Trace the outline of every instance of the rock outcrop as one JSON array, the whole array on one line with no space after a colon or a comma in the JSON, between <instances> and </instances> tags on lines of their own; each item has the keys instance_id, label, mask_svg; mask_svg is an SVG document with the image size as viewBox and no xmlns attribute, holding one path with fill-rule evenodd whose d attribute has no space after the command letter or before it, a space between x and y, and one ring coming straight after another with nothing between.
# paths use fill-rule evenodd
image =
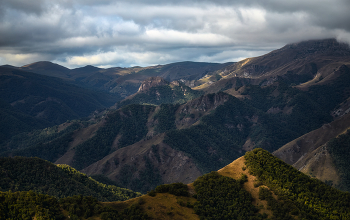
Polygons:
<instances>
[{"instance_id":1,"label":"rock outcrop","mask_svg":"<svg viewBox=\"0 0 350 220\"><path fill-rule=\"evenodd\" d=\"M169 82L168 82L161 77L151 77L143 81L138 90L138 92L144 92L148 91L151 87L161 86L165 85L169 85Z\"/></svg>"}]
</instances>

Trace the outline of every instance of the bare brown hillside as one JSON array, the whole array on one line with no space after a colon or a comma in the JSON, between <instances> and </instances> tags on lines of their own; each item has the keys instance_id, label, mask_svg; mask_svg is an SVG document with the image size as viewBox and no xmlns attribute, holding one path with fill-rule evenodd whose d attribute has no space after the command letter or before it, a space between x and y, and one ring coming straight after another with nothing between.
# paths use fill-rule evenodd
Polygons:
<instances>
[{"instance_id":1,"label":"bare brown hillside","mask_svg":"<svg viewBox=\"0 0 350 220\"><path fill-rule=\"evenodd\" d=\"M350 126L350 114L345 114L334 121L328 124L323 125L322 127L306 134L288 143L273 153L273 155L283 160L302 172L325 182L331 180L334 184L338 184L340 180L339 172L335 165L332 157L327 150L326 143L332 139L347 131Z\"/></svg>"},{"instance_id":2,"label":"bare brown hillside","mask_svg":"<svg viewBox=\"0 0 350 220\"><path fill-rule=\"evenodd\" d=\"M281 159L287 163L293 165L309 153L315 150L326 143L331 139L336 137L340 134L344 133L348 129L350 125L350 113L342 117L337 119L329 124L325 124L320 128L316 130L310 132L290 142L283 146L279 149L274 152L273 151L273 155Z\"/></svg>"},{"instance_id":3,"label":"bare brown hillside","mask_svg":"<svg viewBox=\"0 0 350 220\"><path fill-rule=\"evenodd\" d=\"M153 170L147 170L159 174L160 179L160 183L171 183L176 182L191 183L198 177L202 175L202 174L194 163L192 159L187 156L182 152L173 149L163 143L164 134L159 134L148 140L143 140L132 145L120 149L82 170L85 174L92 175L102 174L119 183L123 184L123 178L128 178L126 184L130 184L138 179L148 167L146 166L151 166ZM148 175L152 175L150 172Z\"/></svg>"}]
</instances>

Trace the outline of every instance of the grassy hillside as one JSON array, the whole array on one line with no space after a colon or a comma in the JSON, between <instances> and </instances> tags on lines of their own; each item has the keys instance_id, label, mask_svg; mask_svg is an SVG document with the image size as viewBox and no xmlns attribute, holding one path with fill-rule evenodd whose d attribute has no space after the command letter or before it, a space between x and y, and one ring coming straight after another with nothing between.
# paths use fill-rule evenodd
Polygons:
<instances>
[{"instance_id":1,"label":"grassy hillside","mask_svg":"<svg viewBox=\"0 0 350 220\"><path fill-rule=\"evenodd\" d=\"M75 195L93 196L101 201L115 201L128 199L141 195L139 194L127 189L120 188L115 186L102 184L80 172L66 165L59 165L57 166L47 161L37 158L13 157L15 158L0 158L0 191L7 191L11 190L12 192L21 191L31 191L38 193L47 194L58 198L62 198Z\"/></svg>"},{"instance_id":2,"label":"grassy hillside","mask_svg":"<svg viewBox=\"0 0 350 220\"><path fill-rule=\"evenodd\" d=\"M256 149L247 153L242 157L216 172L212 172L197 179L193 184L187 185L180 183L160 185L146 195L136 198L121 202L101 202L92 197L76 196L59 199L46 195L38 194L32 191L26 192L0 192L0 217L6 219L30 219L34 217L38 219L100 219L104 220L111 219L218 219L233 219L254 220L273 219L277 220L296 219L348 219L350 215L350 194L339 191L315 179L310 178L262 149Z\"/></svg>"}]
</instances>

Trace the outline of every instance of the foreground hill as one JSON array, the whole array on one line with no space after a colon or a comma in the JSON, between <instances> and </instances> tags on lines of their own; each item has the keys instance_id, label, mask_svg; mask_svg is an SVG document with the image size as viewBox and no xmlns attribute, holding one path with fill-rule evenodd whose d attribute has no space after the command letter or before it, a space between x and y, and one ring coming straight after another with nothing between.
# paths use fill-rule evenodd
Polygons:
<instances>
[{"instance_id":1,"label":"foreground hill","mask_svg":"<svg viewBox=\"0 0 350 220\"><path fill-rule=\"evenodd\" d=\"M193 184L187 185L179 183L158 186L147 194L138 198L122 202L114 202L104 203L90 197L75 196L58 200L53 197L37 194L33 192L22 192L14 193L10 192L0 193L0 198L5 206L0 206L2 218L21 218L30 219L34 217L40 218L66 219L70 218L81 219L100 219L104 220L111 219L232 219L252 220L273 219L279 220L294 219L350 219L350 194L339 191L298 171L270 154L266 150L256 149L216 172L212 172L197 179Z\"/></svg>"},{"instance_id":2,"label":"foreground hill","mask_svg":"<svg viewBox=\"0 0 350 220\"><path fill-rule=\"evenodd\" d=\"M13 157L15 158L0 158L0 191L7 191L11 190L12 192L21 191L31 191L56 197L61 198L77 195L92 196L101 201L120 201L129 199L141 195L139 194L127 189L120 188L112 185L105 185L66 165L55 165L47 161L37 158Z\"/></svg>"}]
</instances>

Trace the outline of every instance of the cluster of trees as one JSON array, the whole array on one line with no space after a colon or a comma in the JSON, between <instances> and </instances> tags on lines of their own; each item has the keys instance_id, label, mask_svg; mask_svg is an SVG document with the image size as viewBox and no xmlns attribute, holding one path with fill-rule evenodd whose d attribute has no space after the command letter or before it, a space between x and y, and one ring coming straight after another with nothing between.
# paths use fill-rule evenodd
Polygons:
<instances>
[{"instance_id":1,"label":"cluster of trees","mask_svg":"<svg viewBox=\"0 0 350 220\"><path fill-rule=\"evenodd\" d=\"M155 194L158 193L168 193L177 196L182 196L189 197L190 195L188 191L188 187L186 184L180 183L174 183L172 184L165 184L157 186L155 189L148 192L148 195L153 196L157 195Z\"/></svg>"},{"instance_id":2,"label":"cluster of trees","mask_svg":"<svg viewBox=\"0 0 350 220\"><path fill-rule=\"evenodd\" d=\"M3 144L0 148L0 152L4 152L3 155L8 154L14 152L19 152L23 149L24 150L27 148L35 148L35 146L42 144L46 144L62 137L63 136L68 134L88 124L83 121L75 120L70 122L66 122L71 124L64 129L58 132L58 125L54 126L43 129L35 130L30 131L32 132L22 133L14 136L8 141Z\"/></svg>"},{"instance_id":3,"label":"cluster of trees","mask_svg":"<svg viewBox=\"0 0 350 220\"><path fill-rule=\"evenodd\" d=\"M276 220L292 220L295 218L291 215L298 215L298 209L290 200L286 200L282 201L280 197L278 201L273 197L272 193L268 188L264 187L259 187L259 199L268 201L268 209L272 210L273 214L273 219Z\"/></svg>"},{"instance_id":4,"label":"cluster of trees","mask_svg":"<svg viewBox=\"0 0 350 220\"><path fill-rule=\"evenodd\" d=\"M137 170L137 166L125 164L121 169L118 177L120 185L127 188L143 193L145 193L150 190L163 183L159 170L155 167L150 159L146 156L144 156L143 161L145 164L144 168L142 169ZM135 175L136 172L138 172L138 175Z\"/></svg>"},{"instance_id":5,"label":"cluster of trees","mask_svg":"<svg viewBox=\"0 0 350 220\"><path fill-rule=\"evenodd\" d=\"M348 193L337 190L316 179L311 178L295 169L281 160L273 156L265 150L261 149L254 149L254 150L246 153L245 156L246 163L250 173L258 178L263 184L267 186L278 196L278 200L283 202L290 209L279 209L291 213L289 214L297 215L299 219L350 219L350 194ZM273 208L273 203L269 205Z\"/></svg>"},{"instance_id":6,"label":"cluster of trees","mask_svg":"<svg viewBox=\"0 0 350 220\"><path fill-rule=\"evenodd\" d=\"M99 216L103 220L115 220L134 219L145 220L150 219L148 215L144 213L139 204L134 204L119 211L115 208L105 205L99 202L96 198L89 196L84 196L79 195L60 199L59 202L60 207L68 212L70 219L87 219L93 216Z\"/></svg>"},{"instance_id":7,"label":"cluster of trees","mask_svg":"<svg viewBox=\"0 0 350 220\"><path fill-rule=\"evenodd\" d=\"M58 201L55 197L46 195L34 193L33 191L23 192L10 192L0 192L0 219L11 219L32 220L34 217L39 220L52 219L61 220L65 219L63 213L62 215Z\"/></svg>"},{"instance_id":8,"label":"cluster of trees","mask_svg":"<svg viewBox=\"0 0 350 220\"><path fill-rule=\"evenodd\" d=\"M162 104L158 107L160 108L158 112L155 114L154 119L158 121L158 123L155 128L155 131L161 133L162 133L169 130L176 129L175 120L176 119L175 115L175 111L178 109L179 105L167 104Z\"/></svg>"},{"instance_id":9,"label":"cluster of trees","mask_svg":"<svg viewBox=\"0 0 350 220\"><path fill-rule=\"evenodd\" d=\"M136 193L130 190L111 185L105 185L66 165L61 165L57 166L47 161L37 158L13 157L15 158L0 158L0 191L28 191L33 190L34 192L46 194L60 198L76 195L90 195L95 197L101 201L120 201L129 199L140 195L140 193Z\"/></svg>"},{"instance_id":10,"label":"cluster of trees","mask_svg":"<svg viewBox=\"0 0 350 220\"><path fill-rule=\"evenodd\" d=\"M350 155L350 130L349 130L344 134L343 134L332 140L327 143L327 149L331 155L333 159L333 161L336 167L339 171L341 180L339 184L336 187L342 190L346 191L350 191L350 169L349 171L350 163L349 157Z\"/></svg>"},{"instance_id":11,"label":"cluster of trees","mask_svg":"<svg viewBox=\"0 0 350 220\"><path fill-rule=\"evenodd\" d=\"M121 136L118 142L118 147L121 148L132 144L140 140L145 137L148 131L147 124L148 114L156 108L154 106L146 105L135 105L126 106L112 113L108 114L105 124L99 129L93 137L76 147L76 151L74 157L74 167L80 170L101 159L110 153L113 142L118 135L122 135Z\"/></svg>"},{"instance_id":12,"label":"cluster of trees","mask_svg":"<svg viewBox=\"0 0 350 220\"><path fill-rule=\"evenodd\" d=\"M69 147L69 143L73 140L72 136L74 132L78 129L82 127L81 123L75 122L69 126L65 129L59 132L55 132L47 134L47 129L37 131L30 134L24 134L17 136L13 137L11 141L6 146L7 150L9 148L12 150L8 150L0 154L2 156L12 156L39 157L49 161L54 162L60 157L67 151Z\"/></svg>"},{"instance_id":13,"label":"cluster of trees","mask_svg":"<svg viewBox=\"0 0 350 220\"><path fill-rule=\"evenodd\" d=\"M103 220L111 220L138 219L143 220L150 219L148 215L142 210L138 204L135 204L118 211L117 209L106 205L98 201L97 199L90 196L86 196L78 195L70 197L58 199L48 195L39 194L32 191L14 192L9 191L7 192L0 192L0 219L12 219L29 220L33 219L44 220L48 219L63 220L68 218L73 220L86 219L90 219L90 217L98 217Z\"/></svg>"},{"instance_id":14,"label":"cluster of trees","mask_svg":"<svg viewBox=\"0 0 350 220\"><path fill-rule=\"evenodd\" d=\"M194 205L194 210L200 217L200 219L213 219L223 220L227 219L258 220L267 218L266 215L257 214L258 210L252 203L252 197L242 186L247 179L244 176L241 180L236 180L231 178L222 176L215 171L198 178L194 183L194 186L197 194L193 196L198 200Z\"/></svg>"}]
</instances>

